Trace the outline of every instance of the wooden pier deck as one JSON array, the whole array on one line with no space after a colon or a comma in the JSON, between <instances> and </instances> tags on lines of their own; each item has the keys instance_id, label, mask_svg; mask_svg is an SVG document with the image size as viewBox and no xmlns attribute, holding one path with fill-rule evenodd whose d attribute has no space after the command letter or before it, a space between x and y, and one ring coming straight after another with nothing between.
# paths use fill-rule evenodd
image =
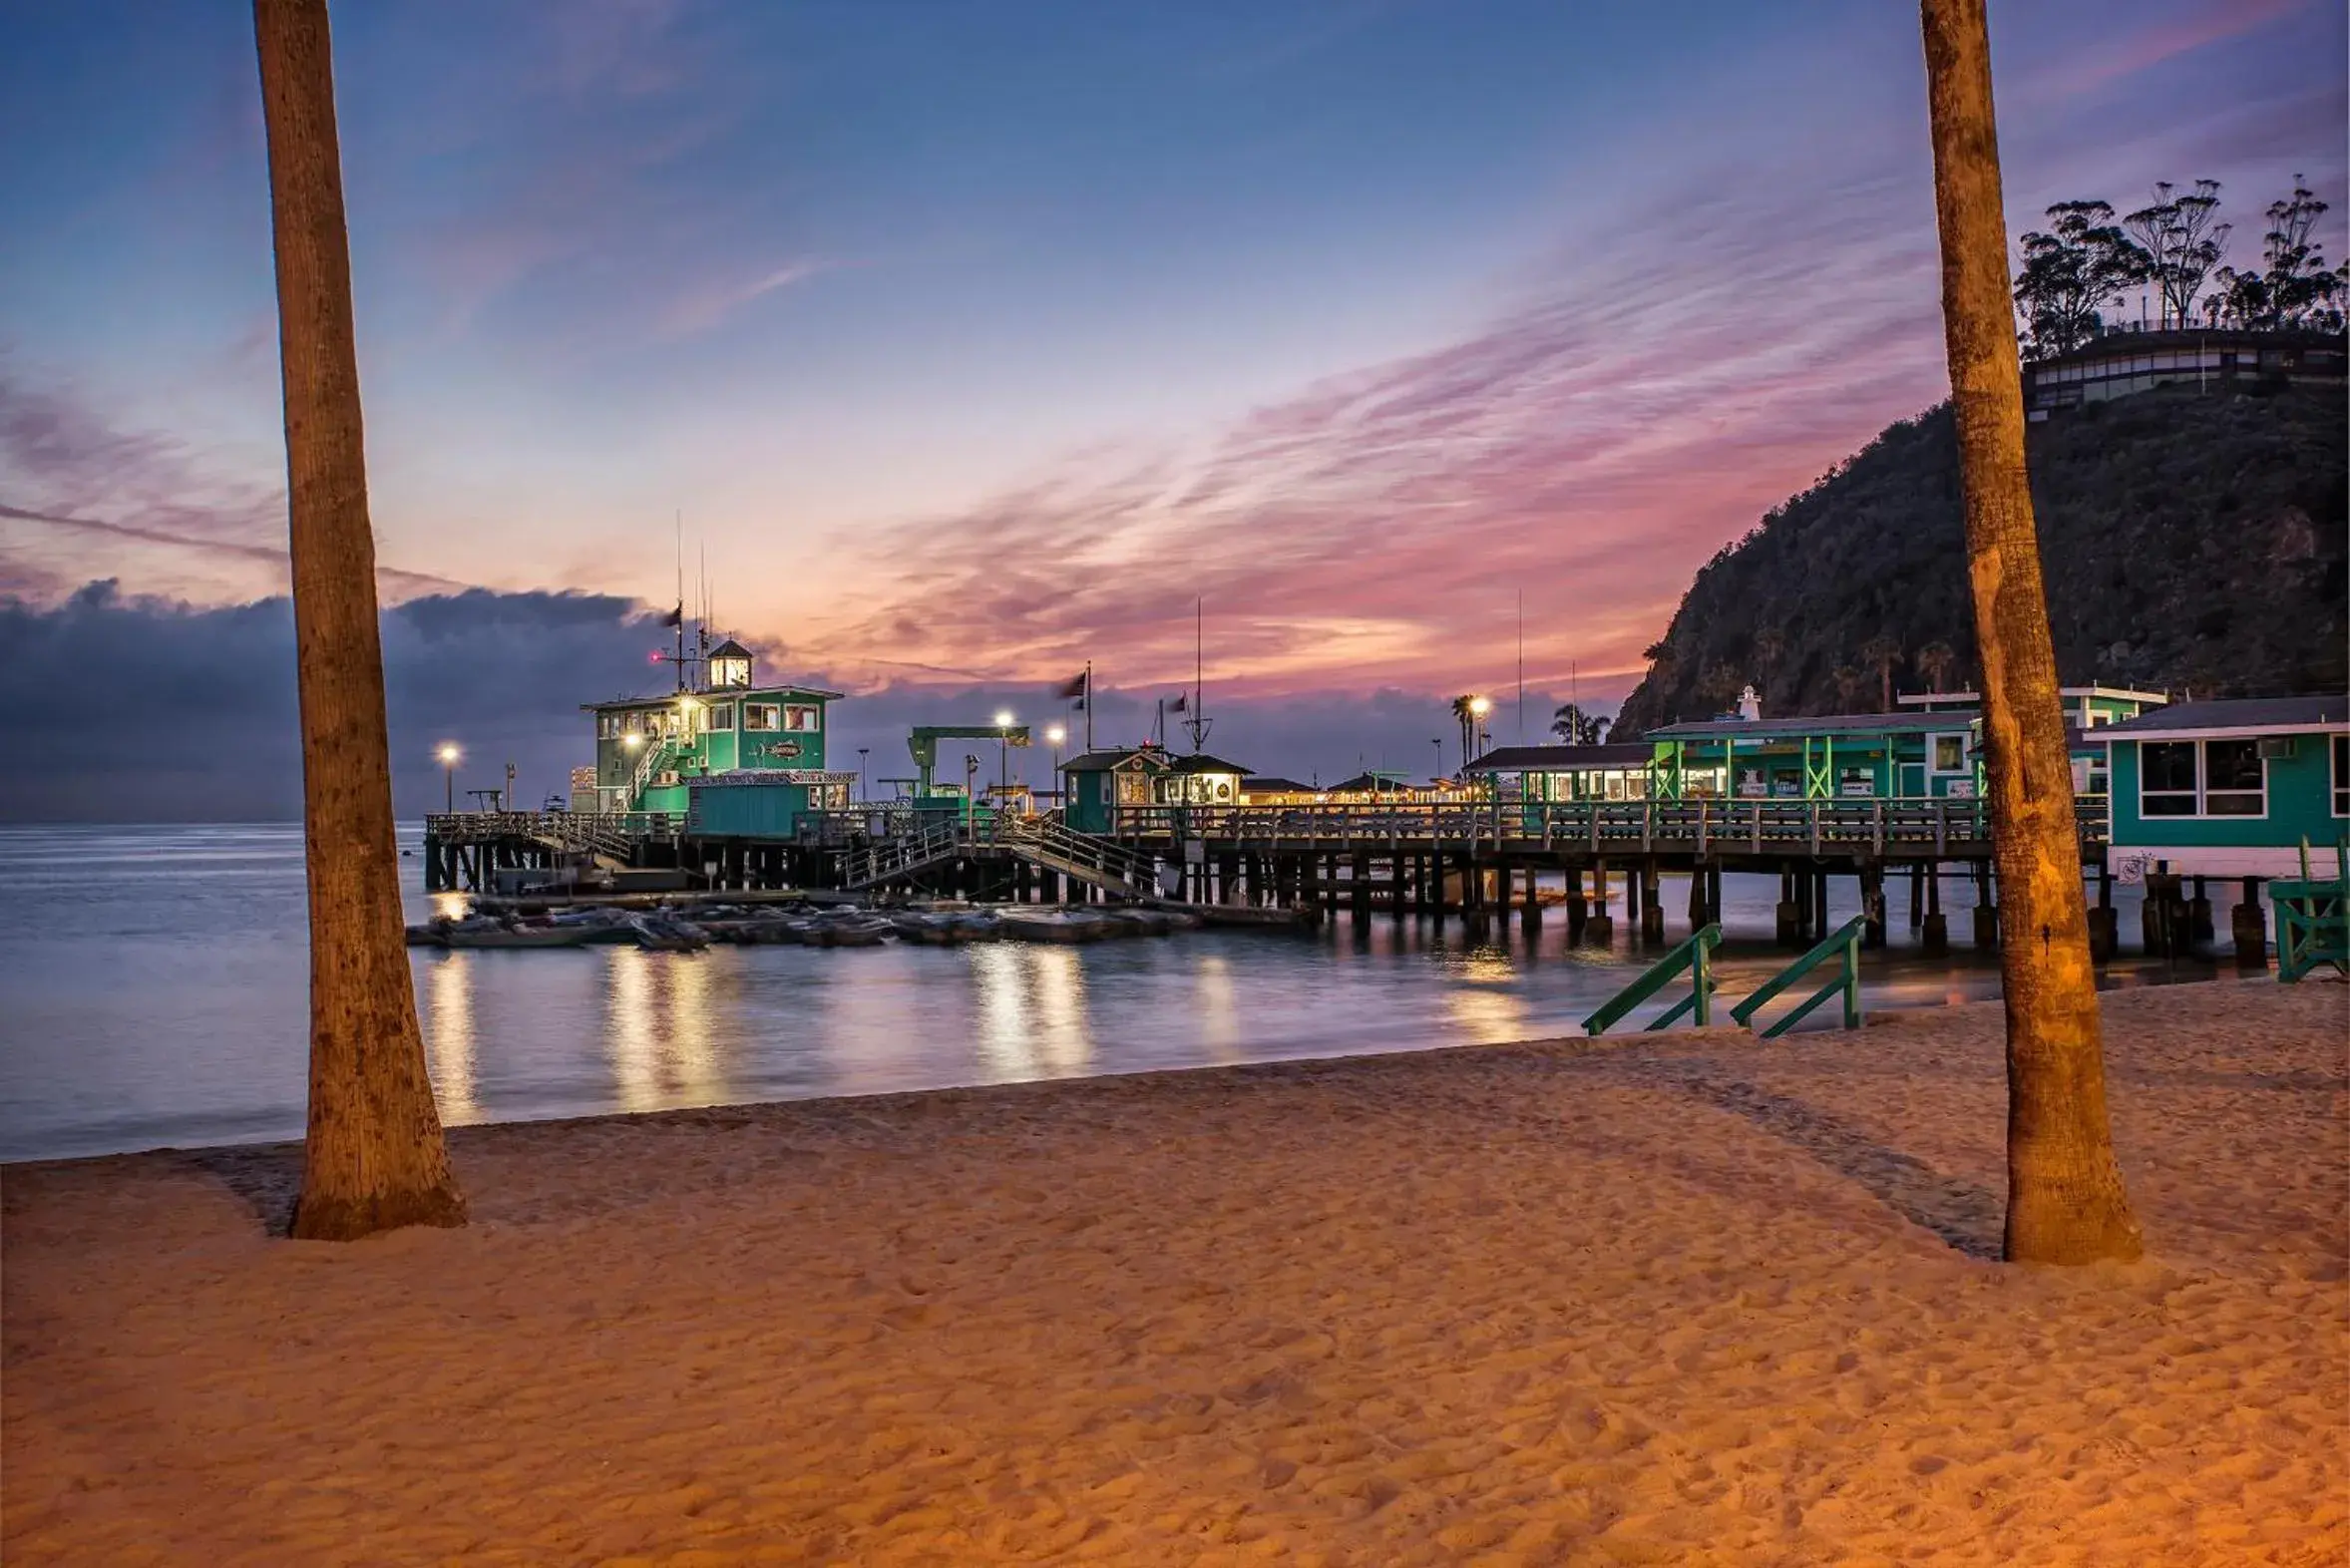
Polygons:
<instances>
[{"instance_id":1,"label":"wooden pier deck","mask_svg":"<svg viewBox=\"0 0 2350 1568\"><path fill-rule=\"evenodd\" d=\"M426 819L427 887L489 891L563 869L677 873L694 887L926 893L1014 902L1075 902L1164 898L1194 904L1486 918L1514 910L1539 921L1545 903L1563 903L1571 932L1606 935L1613 888L1622 884L1624 913L1646 935L1663 935L1662 877L1688 876L1688 917L1694 927L1719 916L1725 872L1779 875L1779 938L1800 943L1823 930L1829 875L1855 877L1874 940L1882 940L1887 876L1908 873L1913 917L1933 947L1943 931L1939 873L1954 867L1973 875L1977 943L1997 940L1988 805L1969 799L1704 800L1525 804L1497 801L1121 808L1109 835L1077 834L1052 819L986 814L969 821L888 805L807 814L789 840L698 835L682 815L459 812ZM2107 894L2105 802L2093 796L2079 804L2082 861ZM2093 938L2113 946L2110 897L2092 912Z\"/></svg>"}]
</instances>

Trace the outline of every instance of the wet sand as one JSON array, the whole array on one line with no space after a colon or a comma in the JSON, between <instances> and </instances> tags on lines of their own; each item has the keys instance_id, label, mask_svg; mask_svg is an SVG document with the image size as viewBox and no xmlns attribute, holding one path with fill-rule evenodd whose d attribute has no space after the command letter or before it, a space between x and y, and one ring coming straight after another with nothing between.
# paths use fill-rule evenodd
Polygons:
<instances>
[{"instance_id":1,"label":"wet sand","mask_svg":"<svg viewBox=\"0 0 2350 1568\"><path fill-rule=\"evenodd\" d=\"M2223 981L2106 997L2118 1140L2153 1250L2145 1263L2062 1272L1997 1265L2004 1093L1998 1008L1973 1004L1766 1045L1725 1030L1604 1043L1524 1045L458 1131L451 1141L478 1223L339 1247L269 1239L295 1176L289 1149L171 1153L5 1168L2 1556L20 1565L730 1562L2337 1563L2350 1553L2350 1087L2344 1073L2350 989Z\"/></svg>"}]
</instances>

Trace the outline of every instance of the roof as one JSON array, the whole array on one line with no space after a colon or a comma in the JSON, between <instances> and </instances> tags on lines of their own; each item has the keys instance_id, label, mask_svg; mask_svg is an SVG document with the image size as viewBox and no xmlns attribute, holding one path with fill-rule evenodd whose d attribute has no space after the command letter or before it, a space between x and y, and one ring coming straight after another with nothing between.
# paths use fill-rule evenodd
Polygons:
<instances>
[{"instance_id":1,"label":"roof","mask_svg":"<svg viewBox=\"0 0 2350 1568\"><path fill-rule=\"evenodd\" d=\"M1645 741L1579 745L1547 744L1499 747L1471 761L1464 772L1499 772L1512 771L1545 772L1644 767L1654 756L1654 747Z\"/></svg>"},{"instance_id":2,"label":"roof","mask_svg":"<svg viewBox=\"0 0 2350 1568\"><path fill-rule=\"evenodd\" d=\"M728 657L739 658L749 658L753 656L751 650L745 647L733 638L729 637L710 650L708 656L712 658Z\"/></svg>"},{"instance_id":3,"label":"roof","mask_svg":"<svg viewBox=\"0 0 2350 1568\"><path fill-rule=\"evenodd\" d=\"M2060 695L2069 698L2105 698L2135 701L2145 704L2157 704L2169 701L2167 694L2093 683L2083 686L2060 686ZM1952 691L1896 694L1896 705L1913 706L1949 704L1980 707L1982 699L1980 693L1970 688Z\"/></svg>"},{"instance_id":4,"label":"roof","mask_svg":"<svg viewBox=\"0 0 2350 1568\"><path fill-rule=\"evenodd\" d=\"M1172 771L1185 774L1222 773L1246 775L1250 770L1242 765L1224 760L1203 752L1174 756L1171 763Z\"/></svg>"},{"instance_id":5,"label":"roof","mask_svg":"<svg viewBox=\"0 0 2350 1568\"><path fill-rule=\"evenodd\" d=\"M2350 698L2338 693L2312 696L2267 697L2183 702L2165 706L2102 728L2097 733L2106 739L2128 739L2350 729Z\"/></svg>"},{"instance_id":6,"label":"roof","mask_svg":"<svg viewBox=\"0 0 2350 1568\"><path fill-rule=\"evenodd\" d=\"M1368 770L1326 787L1333 792L1373 793L1395 793L1414 787L1409 783L1406 775L1393 771Z\"/></svg>"},{"instance_id":7,"label":"roof","mask_svg":"<svg viewBox=\"0 0 2350 1568\"><path fill-rule=\"evenodd\" d=\"M1974 710L1947 710L1936 712L1907 712L1828 715L1750 720L1733 718L1675 723L1648 730L1645 737L1652 740L1724 739L1798 739L1805 736L1860 735L1949 731L1974 717Z\"/></svg>"},{"instance_id":8,"label":"roof","mask_svg":"<svg viewBox=\"0 0 2350 1568\"><path fill-rule=\"evenodd\" d=\"M662 706L672 704L680 698L731 700L744 697L797 696L833 700L844 699L845 693L787 683L727 686L680 692L673 690L638 696L620 696L602 701L580 704L581 711L599 711L612 708Z\"/></svg>"},{"instance_id":9,"label":"roof","mask_svg":"<svg viewBox=\"0 0 2350 1568\"><path fill-rule=\"evenodd\" d=\"M1244 777L1240 787L1245 791L1261 793L1316 793L1316 786L1279 776L1261 775Z\"/></svg>"},{"instance_id":10,"label":"roof","mask_svg":"<svg viewBox=\"0 0 2350 1568\"><path fill-rule=\"evenodd\" d=\"M1100 748L1075 755L1061 764L1063 772L1092 772L1109 771L1131 762L1140 761L1164 766L1166 760L1163 753L1152 747L1127 747L1123 748Z\"/></svg>"}]
</instances>

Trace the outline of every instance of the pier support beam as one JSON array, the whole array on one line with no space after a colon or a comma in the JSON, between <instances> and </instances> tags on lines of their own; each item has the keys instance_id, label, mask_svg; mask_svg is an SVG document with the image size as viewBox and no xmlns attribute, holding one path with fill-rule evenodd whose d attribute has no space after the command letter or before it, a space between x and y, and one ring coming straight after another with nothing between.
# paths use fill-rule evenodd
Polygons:
<instances>
[{"instance_id":1,"label":"pier support beam","mask_svg":"<svg viewBox=\"0 0 2350 1568\"><path fill-rule=\"evenodd\" d=\"M1593 903L1592 910L1584 925L1584 940L1595 945L1606 945L1612 942L1613 923L1608 868L1605 860L1597 860L1593 867Z\"/></svg>"},{"instance_id":2,"label":"pier support beam","mask_svg":"<svg viewBox=\"0 0 2350 1568\"><path fill-rule=\"evenodd\" d=\"M2208 896L2205 878L2198 876L2192 879L2193 896L2188 905L2188 929L2191 942L2208 944L2215 939L2211 901Z\"/></svg>"},{"instance_id":3,"label":"pier support beam","mask_svg":"<svg viewBox=\"0 0 2350 1568\"><path fill-rule=\"evenodd\" d=\"M1888 944L1887 915L1883 866L1866 864L1859 872L1861 913L1864 921L1862 946L1867 949L1881 950Z\"/></svg>"},{"instance_id":4,"label":"pier support beam","mask_svg":"<svg viewBox=\"0 0 2350 1568\"><path fill-rule=\"evenodd\" d=\"M2259 894L2259 877L2245 877L2241 884L2241 900L2231 909L2231 931L2235 963L2239 972L2265 973L2268 968L2266 945L2266 925Z\"/></svg>"},{"instance_id":5,"label":"pier support beam","mask_svg":"<svg viewBox=\"0 0 2350 1568\"><path fill-rule=\"evenodd\" d=\"M1941 908L1939 893L1941 870L1938 862L1924 866L1925 909L1920 930L1921 952L1926 956L1939 958L1947 955L1949 948L1947 920Z\"/></svg>"},{"instance_id":6,"label":"pier support beam","mask_svg":"<svg viewBox=\"0 0 2350 1568\"><path fill-rule=\"evenodd\" d=\"M1588 923L1589 909L1585 891L1585 868L1576 862L1565 867L1566 891L1565 905L1568 931L1567 941L1571 945L1583 941Z\"/></svg>"},{"instance_id":7,"label":"pier support beam","mask_svg":"<svg viewBox=\"0 0 2350 1568\"><path fill-rule=\"evenodd\" d=\"M1803 926L1800 907L1797 901L1797 875L1792 868L1782 868L1780 897L1775 908L1774 940L1780 947L1801 947Z\"/></svg>"},{"instance_id":8,"label":"pier support beam","mask_svg":"<svg viewBox=\"0 0 2350 1568\"><path fill-rule=\"evenodd\" d=\"M1665 935L1665 918L1661 895L1661 876L1656 860L1648 859L1640 868L1641 899L1640 936L1644 942L1661 942Z\"/></svg>"},{"instance_id":9,"label":"pier support beam","mask_svg":"<svg viewBox=\"0 0 2350 1568\"><path fill-rule=\"evenodd\" d=\"M2119 952L2118 912L2113 907L2113 880L2110 868L2100 865L2097 875L2098 890L2095 905L2088 912L2089 944L2093 964L2111 963Z\"/></svg>"},{"instance_id":10,"label":"pier support beam","mask_svg":"<svg viewBox=\"0 0 2350 1568\"><path fill-rule=\"evenodd\" d=\"M1973 914L1973 943L1979 949L1995 949L1999 941L1998 911L1994 903L1992 871L1989 862L1976 862L1973 868L1978 899Z\"/></svg>"}]
</instances>

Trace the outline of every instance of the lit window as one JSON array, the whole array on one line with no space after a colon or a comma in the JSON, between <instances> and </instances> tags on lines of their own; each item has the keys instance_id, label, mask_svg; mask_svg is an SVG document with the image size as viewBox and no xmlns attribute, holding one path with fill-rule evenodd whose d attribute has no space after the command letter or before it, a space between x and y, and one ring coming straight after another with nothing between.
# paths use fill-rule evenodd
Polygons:
<instances>
[{"instance_id":1,"label":"lit window","mask_svg":"<svg viewBox=\"0 0 2350 1568\"><path fill-rule=\"evenodd\" d=\"M2192 742L2149 742L2141 745L2141 812L2144 817L2175 817L2196 815L2196 745Z\"/></svg>"},{"instance_id":2,"label":"lit window","mask_svg":"<svg viewBox=\"0 0 2350 1568\"><path fill-rule=\"evenodd\" d=\"M1966 771L1965 736L1954 734L1933 736L1933 771L1946 773Z\"/></svg>"},{"instance_id":3,"label":"lit window","mask_svg":"<svg viewBox=\"0 0 2350 1568\"><path fill-rule=\"evenodd\" d=\"M783 728L788 731L813 733L821 730L821 708L811 704L787 704L782 708Z\"/></svg>"},{"instance_id":4,"label":"lit window","mask_svg":"<svg viewBox=\"0 0 2350 1568\"><path fill-rule=\"evenodd\" d=\"M2258 753L2258 740L2250 738L2205 741L2204 746L2203 813L2210 816L2261 816L2265 814L2265 765Z\"/></svg>"},{"instance_id":5,"label":"lit window","mask_svg":"<svg viewBox=\"0 0 2350 1568\"><path fill-rule=\"evenodd\" d=\"M742 728L747 731L773 731L779 729L782 723L782 709L780 704L761 702L743 702L742 707Z\"/></svg>"},{"instance_id":6,"label":"lit window","mask_svg":"<svg viewBox=\"0 0 2350 1568\"><path fill-rule=\"evenodd\" d=\"M734 704L730 702L715 702L707 705L703 711L703 728L714 731L731 731L734 726Z\"/></svg>"}]
</instances>

